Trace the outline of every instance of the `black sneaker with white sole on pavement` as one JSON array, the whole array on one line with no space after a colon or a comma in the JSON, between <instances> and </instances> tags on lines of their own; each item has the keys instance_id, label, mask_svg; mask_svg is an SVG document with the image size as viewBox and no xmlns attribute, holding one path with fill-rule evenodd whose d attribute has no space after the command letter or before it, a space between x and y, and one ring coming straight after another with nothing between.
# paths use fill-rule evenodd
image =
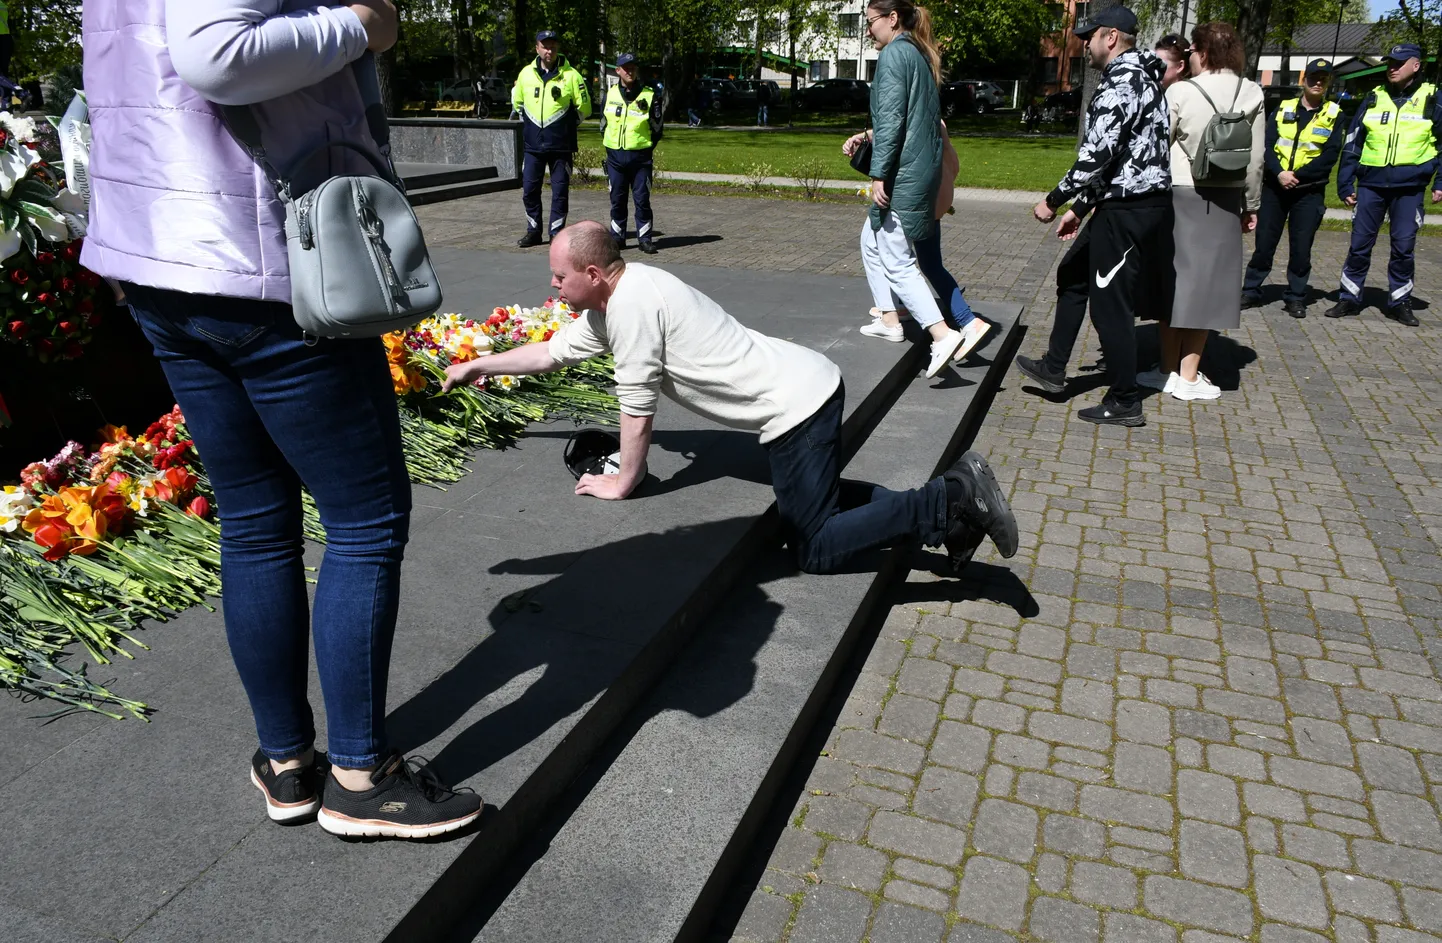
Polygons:
<instances>
[{"instance_id":1,"label":"black sneaker with white sole on pavement","mask_svg":"<svg viewBox=\"0 0 1442 943\"><path fill-rule=\"evenodd\" d=\"M472 791L445 786L421 760L403 758L398 752L391 752L370 776L371 788L364 791L349 791L339 784L333 773L327 778L322 806L316 818L321 827L332 834L354 837L378 837L412 839L432 837L459 830L474 822L481 815L482 799Z\"/></svg>"},{"instance_id":2,"label":"black sneaker with white sole on pavement","mask_svg":"<svg viewBox=\"0 0 1442 943\"><path fill-rule=\"evenodd\" d=\"M969 450L942 476L946 483L948 524L945 545L953 568L958 569L969 560L979 541L979 533L991 537L1003 557L1010 558L1016 554L1018 547L1018 526L1004 494L985 458L975 450Z\"/></svg>"},{"instance_id":3,"label":"black sneaker with white sole on pavement","mask_svg":"<svg viewBox=\"0 0 1442 943\"><path fill-rule=\"evenodd\" d=\"M265 795L267 816L277 823L287 824L307 820L315 816L321 805L321 788L330 767L324 754L317 753L314 761L308 766L276 773L269 758L258 748L252 760L251 781Z\"/></svg>"},{"instance_id":4,"label":"black sneaker with white sole on pavement","mask_svg":"<svg viewBox=\"0 0 1442 943\"><path fill-rule=\"evenodd\" d=\"M1016 356L1015 363L1020 372L1030 379L1045 392L1056 394L1064 392L1066 387L1066 372L1054 373L1048 371L1043 361L1037 360L1024 356Z\"/></svg>"},{"instance_id":5,"label":"black sneaker with white sole on pavement","mask_svg":"<svg viewBox=\"0 0 1442 943\"><path fill-rule=\"evenodd\" d=\"M1145 425L1145 416L1140 402L1135 402L1128 406L1124 406L1107 396L1100 405L1079 410L1077 414L1080 419L1093 423L1134 427Z\"/></svg>"}]
</instances>

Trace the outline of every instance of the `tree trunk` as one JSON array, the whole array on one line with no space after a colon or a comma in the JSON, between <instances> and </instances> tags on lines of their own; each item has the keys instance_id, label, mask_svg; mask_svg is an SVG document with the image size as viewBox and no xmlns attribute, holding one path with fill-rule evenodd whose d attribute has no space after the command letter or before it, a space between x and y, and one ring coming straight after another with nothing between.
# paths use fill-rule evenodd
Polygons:
<instances>
[{"instance_id":1,"label":"tree trunk","mask_svg":"<svg viewBox=\"0 0 1442 943\"><path fill-rule=\"evenodd\" d=\"M1246 52L1246 64L1245 77L1251 78L1255 77L1261 53L1266 39L1273 0L1238 0L1236 28L1244 44Z\"/></svg>"},{"instance_id":2,"label":"tree trunk","mask_svg":"<svg viewBox=\"0 0 1442 943\"><path fill-rule=\"evenodd\" d=\"M529 52L534 45L533 39L529 36L527 27L528 9L527 0L514 0L513 16L514 44L518 68L527 61Z\"/></svg>"},{"instance_id":3,"label":"tree trunk","mask_svg":"<svg viewBox=\"0 0 1442 943\"><path fill-rule=\"evenodd\" d=\"M378 81L382 104L385 112L389 116L394 116L397 112L396 103L394 99L394 91L393 78L396 54L395 46L383 53L375 57Z\"/></svg>"},{"instance_id":4,"label":"tree trunk","mask_svg":"<svg viewBox=\"0 0 1442 943\"><path fill-rule=\"evenodd\" d=\"M795 102L799 89L799 77L796 71L796 48L797 40L796 13L795 6L788 14L789 49L788 56L791 61L790 70L790 92L787 110L787 126L791 127L793 123Z\"/></svg>"},{"instance_id":5,"label":"tree trunk","mask_svg":"<svg viewBox=\"0 0 1442 943\"><path fill-rule=\"evenodd\" d=\"M764 30L764 17L759 5L756 10L755 37L755 62L753 79L760 81L762 74L763 40Z\"/></svg>"}]
</instances>

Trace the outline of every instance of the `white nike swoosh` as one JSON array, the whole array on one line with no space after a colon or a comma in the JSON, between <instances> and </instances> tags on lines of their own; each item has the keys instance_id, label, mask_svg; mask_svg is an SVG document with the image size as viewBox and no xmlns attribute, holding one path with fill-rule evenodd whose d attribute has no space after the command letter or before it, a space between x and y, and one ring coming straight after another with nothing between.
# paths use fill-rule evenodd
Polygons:
<instances>
[{"instance_id":1,"label":"white nike swoosh","mask_svg":"<svg viewBox=\"0 0 1442 943\"><path fill-rule=\"evenodd\" d=\"M1097 271L1095 277L1097 287L1105 289L1110 284L1116 274L1125 263L1132 247L1129 247L1122 259L1104 278L1099 270Z\"/></svg>"}]
</instances>

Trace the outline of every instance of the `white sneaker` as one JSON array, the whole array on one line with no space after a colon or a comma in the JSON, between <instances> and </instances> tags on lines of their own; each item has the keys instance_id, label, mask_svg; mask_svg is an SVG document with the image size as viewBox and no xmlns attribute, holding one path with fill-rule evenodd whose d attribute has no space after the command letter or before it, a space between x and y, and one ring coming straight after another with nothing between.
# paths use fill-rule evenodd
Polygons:
<instances>
[{"instance_id":1,"label":"white sneaker","mask_svg":"<svg viewBox=\"0 0 1442 943\"><path fill-rule=\"evenodd\" d=\"M1220 388L1210 383L1200 372L1195 381L1187 381L1178 375L1174 387L1171 391L1171 395L1175 398L1182 401L1203 400L1215 400L1220 398L1221 392Z\"/></svg>"},{"instance_id":2,"label":"white sneaker","mask_svg":"<svg viewBox=\"0 0 1442 943\"><path fill-rule=\"evenodd\" d=\"M882 314L881 309L875 307L869 308L869 317L874 321L880 319Z\"/></svg>"},{"instance_id":3,"label":"white sneaker","mask_svg":"<svg viewBox=\"0 0 1442 943\"><path fill-rule=\"evenodd\" d=\"M953 357L964 340L963 332L955 331L951 331L941 340L931 342L931 358L925 376L932 379Z\"/></svg>"},{"instance_id":4,"label":"white sneaker","mask_svg":"<svg viewBox=\"0 0 1442 943\"><path fill-rule=\"evenodd\" d=\"M963 341L953 358L955 362L961 362L979 345L991 329L991 324L979 318L974 318L963 327L960 332L963 337Z\"/></svg>"},{"instance_id":5,"label":"white sneaker","mask_svg":"<svg viewBox=\"0 0 1442 943\"><path fill-rule=\"evenodd\" d=\"M1165 394L1169 394L1173 392L1181 381L1180 374L1174 371L1168 375L1165 385L1161 391Z\"/></svg>"},{"instance_id":6,"label":"white sneaker","mask_svg":"<svg viewBox=\"0 0 1442 943\"><path fill-rule=\"evenodd\" d=\"M861 327L859 332L865 335L893 342L904 342L904 332L900 325L894 327L886 325L884 321L878 318L870 323Z\"/></svg>"},{"instance_id":7,"label":"white sneaker","mask_svg":"<svg viewBox=\"0 0 1442 943\"><path fill-rule=\"evenodd\" d=\"M1170 379L1170 375L1165 374L1159 369L1154 369L1137 373L1136 381L1139 385L1166 392Z\"/></svg>"}]
</instances>

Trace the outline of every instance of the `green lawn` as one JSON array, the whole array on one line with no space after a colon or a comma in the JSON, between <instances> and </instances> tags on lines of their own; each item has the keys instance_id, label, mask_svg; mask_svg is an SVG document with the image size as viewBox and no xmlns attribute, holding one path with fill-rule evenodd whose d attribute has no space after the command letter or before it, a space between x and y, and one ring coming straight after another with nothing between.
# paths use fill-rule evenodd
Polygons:
<instances>
[{"instance_id":1,"label":"green lawn","mask_svg":"<svg viewBox=\"0 0 1442 943\"><path fill-rule=\"evenodd\" d=\"M745 174L758 164L770 164L772 176L790 177L800 174L810 164L820 164L824 178L862 181L839 150L847 135L843 129L834 134L796 131L760 131L694 130L671 127L657 149L657 166L660 171ZM961 165L957 186L972 187L1048 190L1057 183L1075 158L1075 144L1071 138L992 138L953 136ZM592 129L582 129L581 147L600 149L600 136Z\"/></svg>"}]
</instances>

